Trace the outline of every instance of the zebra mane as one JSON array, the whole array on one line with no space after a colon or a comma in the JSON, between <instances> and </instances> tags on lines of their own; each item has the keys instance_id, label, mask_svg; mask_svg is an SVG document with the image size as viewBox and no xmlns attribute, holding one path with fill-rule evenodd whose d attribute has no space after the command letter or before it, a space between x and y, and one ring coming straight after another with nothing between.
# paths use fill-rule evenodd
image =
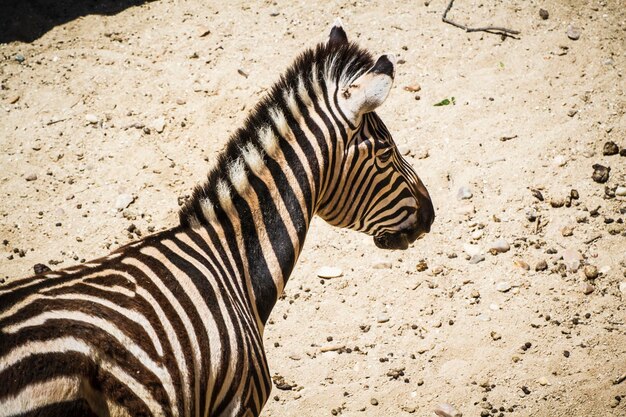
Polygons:
<instances>
[{"instance_id":1,"label":"zebra mane","mask_svg":"<svg viewBox=\"0 0 626 417\"><path fill-rule=\"evenodd\" d=\"M311 99L324 100L320 96L327 86L336 86L340 89L347 87L359 76L371 68L375 64L371 54L354 43L350 42L339 45L333 45L329 43L322 43L301 53L273 86L268 94L255 106L246 119L242 127L233 133L227 143L225 150L221 152L210 171L206 182L195 188L192 196L179 212L181 226L194 226L197 222L202 223L213 218L224 209L224 200L229 200L231 185L241 192L237 183L246 179L241 176L247 167L241 162L244 157L249 166L249 158L262 162L265 153L271 153L268 143L264 141L262 132L268 131L270 135L275 128L280 133L280 128L272 127L272 121L276 120L277 114L283 117L290 112L294 94L306 105L311 103ZM292 94L290 103L287 95ZM243 170L237 173L237 169Z\"/></svg>"}]
</instances>

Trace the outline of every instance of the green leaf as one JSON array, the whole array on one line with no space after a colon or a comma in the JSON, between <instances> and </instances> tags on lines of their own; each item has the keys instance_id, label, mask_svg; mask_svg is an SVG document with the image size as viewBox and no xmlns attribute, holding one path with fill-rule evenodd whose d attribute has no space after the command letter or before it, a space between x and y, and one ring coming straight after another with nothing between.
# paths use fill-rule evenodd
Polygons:
<instances>
[{"instance_id":1,"label":"green leaf","mask_svg":"<svg viewBox=\"0 0 626 417\"><path fill-rule=\"evenodd\" d=\"M451 104L455 105L456 103L455 101L455 97L451 97L450 99L446 98L439 102L433 105L436 106L446 106Z\"/></svg>"}]
</instances>

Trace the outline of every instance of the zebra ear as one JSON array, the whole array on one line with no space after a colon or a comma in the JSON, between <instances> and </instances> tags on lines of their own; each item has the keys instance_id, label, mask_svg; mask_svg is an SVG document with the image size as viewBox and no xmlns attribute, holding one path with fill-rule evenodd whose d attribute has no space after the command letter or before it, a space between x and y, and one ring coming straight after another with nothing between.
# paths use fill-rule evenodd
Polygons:
<instances>
[{"instance_id":1,"label":"zebra ear","mask_svg":"<svg viewBox=\"0 0 626 417\"><path fill-rule=\"evenodd\" d=\"M330 32L328 41L328 45L332 47L337 47L348 43L347 33L344 31L342 22L340 18L337 18L333 24Z\"/></svg>"},{"instance_id":2,"label":"zebra ear","mask_svg":"<svg viewBox=\"0 0 626 417\"><path fill-rule=\"evenodd\" d=\"M387 97L393 84L395 56L389 54L380 56L372 68L366 73L358 78L349 86L342 93L348 111L352 116L355 121L360 115L373 111L383 103Z\"/></svg>"}]
</instances>

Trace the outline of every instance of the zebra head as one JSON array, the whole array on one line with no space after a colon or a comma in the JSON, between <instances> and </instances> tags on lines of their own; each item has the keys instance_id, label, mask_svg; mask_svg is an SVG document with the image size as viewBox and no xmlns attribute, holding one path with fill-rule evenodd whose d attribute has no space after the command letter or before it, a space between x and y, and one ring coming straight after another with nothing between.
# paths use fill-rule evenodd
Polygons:
<instances>
[{"instance_id":1,"label":"zebra head","mask_svg":"<svg viewBox=\"0 0 626 417\"><path fill-rule=\"evenodd\" d=\"M435 216L432 201L426 188L413 169L399 152L391 135L375 110L385 101L393 84L395 59L389 55L383 55L372 65L362 69L347 68L334 70L339 74L334 88L327 83L328 97L333 97L339 116L336 120L342 120L346 131L342 142L337 148L339 154L333 168L336 181L329 188L319 208L318 214L331 224L373 235L376 246L386 249L405 249L414 241L429 231ZM327 47L336 49L338 54L346 53L344 49L352 47L338 20L331 30ZM347 62L350 67L350 60L337 58L337 62Z\"/></svg>"}]
</instances>

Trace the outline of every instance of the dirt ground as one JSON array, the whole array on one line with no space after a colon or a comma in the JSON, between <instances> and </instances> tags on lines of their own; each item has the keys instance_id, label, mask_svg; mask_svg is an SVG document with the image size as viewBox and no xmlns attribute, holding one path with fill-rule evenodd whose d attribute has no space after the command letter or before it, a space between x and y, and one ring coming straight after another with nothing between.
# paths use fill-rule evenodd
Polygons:
<instances>
[{"instance_id":1,"label":"dirt ground","mask_svg":"<svg viewBox=\"0 0 626 417\"><path fill-rule=\"evenodd\" d=\"M433 416L438 404L450 403L466 416L626 416L626 197L620 196L626 183L626 156L602 154L605 141L614 141L621 150L626 147L625 87L626 13L622 0L590 1L457 1L448 17L473 26L495 24L523 31L517 40L483 32L469 33L440 21L447 0L330 2L318 5L302 1L227 2L162 0L85 2L77 12L70 1L50 2L49 7L0 5L4 26L0 48L0 239L0 279L26 276L39 261L58 269L93 258L141 236L176 225L179 205L204 177L216 155L253 106L301 50L325 39L332 20L341 16L350 37L376 54L392 52L399 58L395 87L379 113L430 191L438 214L431 233L405 251L382 251L365 235L333 228L316 218L298 265L264 335L272 373L285 379L287 390L274 389L263 416ZM344 276L323 282L315 274L321 266L341 267ZM611 168L607 183L593 181L594 163ZM500 238L511 250L493 255L488 249ZM129 195L134 201L123 210L116 209ZM455 105L432 106L454 96ZM540 17L539 8L549 11L548 20Z\"/></svg>"}]
</instances>

